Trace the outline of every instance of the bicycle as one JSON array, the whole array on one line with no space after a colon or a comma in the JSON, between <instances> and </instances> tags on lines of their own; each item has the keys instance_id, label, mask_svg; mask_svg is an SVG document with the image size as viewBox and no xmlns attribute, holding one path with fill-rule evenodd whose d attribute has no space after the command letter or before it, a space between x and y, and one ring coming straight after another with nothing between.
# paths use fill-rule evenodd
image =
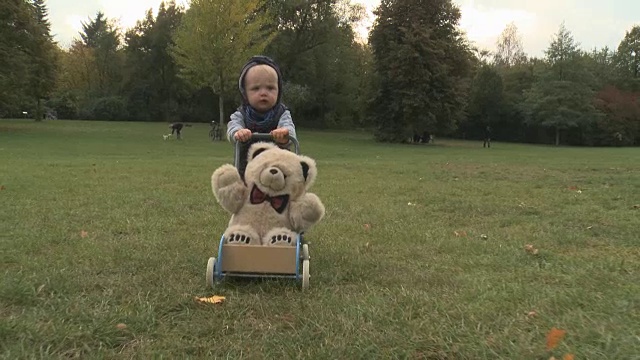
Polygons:
<instances>
[{"instance_id":1,"label":"bicycle","mask_svg":"<svg viewBox=\"0 0 640 360\"><path fill-rule=\"evenodd\" d=\"M211 129L209 132L209 137L211 141L222 140L222 135L219 122L213 121L210 123Z\"/></svg>"}]
</instances>

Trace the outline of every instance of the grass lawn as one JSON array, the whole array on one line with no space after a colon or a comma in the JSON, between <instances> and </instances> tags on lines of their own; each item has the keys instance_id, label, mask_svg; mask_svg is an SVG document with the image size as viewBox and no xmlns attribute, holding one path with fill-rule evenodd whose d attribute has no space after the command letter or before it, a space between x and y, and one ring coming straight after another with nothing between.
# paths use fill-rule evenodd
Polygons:
<instances>
[{"instance_id":1,"label":"grass lawn","mask_svg":"<svg viewBox=\"0 0 640 360\"><path fill-rule=\"evenodd\" d=\"M206 259L217 254L217 244L229 217L217 204L210 190L210 174L221 164L232 161L232 148L227 142L209 142L207 123L184 129L182 141L161 139L168 126L160 123L143 123L0 120L0 358L77 358L386 359L563 359L640 359L640 148L573 148L494 143L492 149L483 149L481 142L443 140L427 146L376 144L368 134L298 131L303 153L317 159L319 175L313 190L328 208L325 219L307 233L311 256L311 288L303 293L294 280L226 280L214 290L205 286ZM216 305L195 303L194 296L224 295L227 301ZM563 339L547 350L547 336L554 327L566 331Z\"/></svg>"}]
</instances>

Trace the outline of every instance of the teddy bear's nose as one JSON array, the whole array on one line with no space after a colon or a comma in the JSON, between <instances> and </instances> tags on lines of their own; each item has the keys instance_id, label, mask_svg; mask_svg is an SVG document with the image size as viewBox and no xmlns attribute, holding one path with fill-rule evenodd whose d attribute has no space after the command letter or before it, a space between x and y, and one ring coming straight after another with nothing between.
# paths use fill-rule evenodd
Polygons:
<instances>
[{"instance_id":1,"label":"teddy bear's nose","mask_svg":"<svg viewBox=\"0 0 640 360\"><path fill-rule=\"evenodd\" d=\"M275 173L276 175L278 171L275 169L270 169L270 173L275 175Z\"/></svg>"}]
</instances>

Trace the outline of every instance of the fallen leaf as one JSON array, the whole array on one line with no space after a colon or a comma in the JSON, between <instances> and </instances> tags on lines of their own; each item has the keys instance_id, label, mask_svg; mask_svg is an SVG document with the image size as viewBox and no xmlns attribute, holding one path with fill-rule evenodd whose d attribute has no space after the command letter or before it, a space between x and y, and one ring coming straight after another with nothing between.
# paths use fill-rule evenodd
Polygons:
<instances>
[{"instance_id":1,"label":"fallen leaf","mask_svg":"<svg viewBox=\"0 0 640 360\"><path fill-rule=\"evenodd\" d=\"M533 246L534 245L528 244L524 246L524 248L526 252L531 254L536 255L538 254L538 249Z\"/></svg>"},{"instance_id":2,"label":"fallen leaf","mask_svg":"<svg viewBox=\"0 0 640 360\"><path fill-rule=\"evenodd\" d=\"M590 230L594 227L592 226L588 226L587 229Z\"/></svg>"},{"instance_id":3,"label":"fallen leaf","mask_svg":"<svg viewBox=\"0 0 640 360\"><path fill-rule=\"evenodd\" d=\"M573 186L569 186L568 189L572 191L578 190L578 187L574 185Z\"/></svg>"},{"instance_id":4,"label":"fallen leaf","mask_svg":"<svg viewBox=\"0 0 640 360\"><path fill-rule=\"evenodd\" d=\"M81 238L86 238L88 236L88 232L84 230L83 229L80 233Z\"/></svg>"},{"instance_id":5,"label":"fallen leaf","mask_svg":"<svg viewBox=\"0 0 640 360\"><path fill-rule=\"evenodd\" d=\"M462 230L460 231L454 231L454 235L457 237L467 237L467 235L466 231Z\"/></svg>"},{"instance_id":6,"label":"fallen leaf","mask_svg":"<svg viewBox=\"0 0 640 360\"><path fill-rule=\"evenodd\" d=\"M116 325L116 328L122 330L126 329L127 327L127 325L123 323L120 323Z\"/></svg>"},{"instance_id":7,"label":"fallen leaf","mask_svg":"<svg viewBox=\"0 0 640 360\"><path fill-rule=\"evenodd\" d=\"M370 224L364 224L364 229L366 230L370 230L371 227Z\"/></svg>"},{"instance_id":8,"label":"fallen leaf","mask_svg":"<svg viewBox=\"0 0 640 360\"><path fill-rule=\"evenodd\" d=\"M527 317L530 318L532 318L537 316L537 312L532 310L533 311L529 311L527 314Z\"/></svg>"},{"instance_id":9,"label":"fallen leaf","mask_svg":"<svg viewBox=\"0 0 640 360\"><path fill-rule=\"evenodd\" d=\"M562 359L565 360L574 360L575 356L572 354L565 354Z\"/></svg>"},{"instance_id":10,"label":"fallen leaf","mask_svg":"<svg viewBox=\"0 0 640 360\"><path fill-rule=\"evenodd\" d=\"M4 185L0 185L0 191L2 191L6 189Z\"/></svg>"},{"instance_id":11,"label":"fallen leaf","mask_svg":"<svg viewBox=\"0 0 640 360\"><path fill-rule=\"evenodd\" d=\"M204 303L218 304L223 302L225 299L225 297L223 296L219 296L213 295L215 296L207 297L195 297L196 301Z\"/></svg>"},{"instance_id":12,"label":"fallen leaf","mask_svg":"<svg viewBox=\"0 0 640 360\"><path fill-rule=\"evenodd\" d=\"M554 327L548 332L546 339L546 349L547 351L555 349L565 336L566 332L565 330L558 329Z\"/></svg>"}]
</instances>

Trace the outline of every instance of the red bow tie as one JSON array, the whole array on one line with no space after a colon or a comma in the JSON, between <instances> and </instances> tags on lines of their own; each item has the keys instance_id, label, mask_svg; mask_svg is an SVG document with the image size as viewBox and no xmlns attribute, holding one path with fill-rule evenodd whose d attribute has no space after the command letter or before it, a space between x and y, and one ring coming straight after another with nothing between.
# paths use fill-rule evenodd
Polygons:
<instances>
[{"instance_id":1,"label":"red bow tie","mask_svg":"<svg viewBox=\"0 0 640 360\"><path fill-rule=\"evenodd\" d=\"M288 204L289 195L282 195L271 197L265 194L255 185L254 186L250 195L250 204L258 204L268 201L271 205L278 213L282 213L285 209Z\"/></svg>"}]
</instances>

